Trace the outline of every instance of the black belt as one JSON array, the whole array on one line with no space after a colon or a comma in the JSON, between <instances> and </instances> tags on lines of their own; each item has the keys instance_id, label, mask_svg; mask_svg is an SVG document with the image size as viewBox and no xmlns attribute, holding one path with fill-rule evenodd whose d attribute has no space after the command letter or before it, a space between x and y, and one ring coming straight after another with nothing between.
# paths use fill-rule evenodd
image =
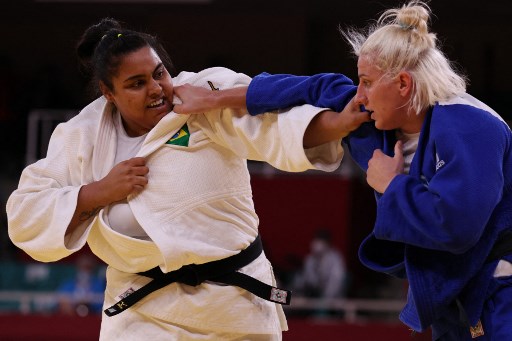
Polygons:
<instances>
[{"instance_id":1,"label":"black belt","mask_svg":"<svg viewBox=\"0 0 512 341\"><path fill-rule=\"evenodd\" d=\"M243 273L236 271L254 261L261 254L263 250L260 236L258 236L248 247L237 254L224 259L218 260L203 264L191 264L164 274L158 266L145 272L137 273L141 275L154 279L144 286L125 297L104 311L107 316L113 316L122 312L130 307L149 294L174 282L195 286L200 284L207 280L240 287L266 300L281 304L289 305L291 298L291 291L281 289L273 287Z\"/></svg>"},{"instance_id":2,"label":"black belt","mask_svg":"<svg viewBox=\"0 0 512 341\"><path fill-rule=\"evenodd\" d=\"M512 253L512 231L503 231L499 236L485 262L490 262L496 260L503 258L502 257Z\"/></svg>"}]
</instances>

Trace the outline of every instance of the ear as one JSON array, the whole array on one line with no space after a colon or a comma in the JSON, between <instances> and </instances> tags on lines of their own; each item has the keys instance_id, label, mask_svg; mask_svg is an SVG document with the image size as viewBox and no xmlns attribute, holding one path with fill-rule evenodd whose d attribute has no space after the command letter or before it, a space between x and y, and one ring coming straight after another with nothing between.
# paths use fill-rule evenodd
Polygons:
<instances>
[{"instance_id":1,"label":"ear","mask_svg":"<svg viewBox=\"0 0 512 341\"><path fill-rule=\"evenodd\" d=\"M103 81L99 81L99 86L102 93L105 96L109 102L114 102L114 97L112 91L105 85Z\"/></svg>"},{"instance_id":2,"label":"ear","mask_svg":"<svg viewBox=\"0 0 512 341\"><path fill-rule=\"evenodd\" d=\"M413 81L412 77L410 73L406 71L401 71L398 75L400 94L403 96L407 96L411 94L412 92L413 85Z\"/></svg>"}]
</instances>

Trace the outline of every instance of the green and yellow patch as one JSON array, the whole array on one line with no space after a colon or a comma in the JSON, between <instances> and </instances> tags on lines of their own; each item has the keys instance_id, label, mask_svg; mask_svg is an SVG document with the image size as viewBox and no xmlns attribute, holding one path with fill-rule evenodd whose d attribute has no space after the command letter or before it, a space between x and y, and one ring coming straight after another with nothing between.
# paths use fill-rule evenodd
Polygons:
<instances>
[{"instance_id":1,"label":"green and yellow patch","mask_svg":"<svg viewBox=\"0 0 512 341\"><path fill-rule=\"evenodd\" d=\"M190 135L189 130L187 124L185 124L185 125L181 127L179 131L170 138L166 143L167 144L172 145L176 145L188 147L189 139Z\"/></svg>"}]
</instances>

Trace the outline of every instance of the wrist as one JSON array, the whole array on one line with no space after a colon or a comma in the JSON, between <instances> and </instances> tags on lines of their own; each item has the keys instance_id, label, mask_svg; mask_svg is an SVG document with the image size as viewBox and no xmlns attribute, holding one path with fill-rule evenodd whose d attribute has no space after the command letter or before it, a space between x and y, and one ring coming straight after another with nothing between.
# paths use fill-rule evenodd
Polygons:
<instances>
[{"instance_id":1,"label":"wrist","mask_svg":"<svg viewBox=\"0 0 512 341\"><path fill-rule=\"evenodd\" d=\"M207 100L208 107L210 107L216 109L220 109L224 107L228 106L228 103L224 103L226 102L225 98L224 93L223 91L212 91L208 97Z\"/></svg>"},{"instance_id":2,"label":"wrist","mask_svg":"<svg viewBox=\"0 0 512 341\"><path fill-rule=\"evenodd\" d=\"M212 105L216 108L227 108L242 109L246 108L246 97L247 87L237 87L229 89L214 91L211 92L210 100L212 101Z\"/></svg>"},{"instance_id":3,"label":"wrist","mask_svg":"<svg viewBox=\"0 0 512 341\"><path fill-rule=\"evenodd\" d=\"M110 198L108 194L108 187L102 185L101 180L99 181L93 182L83 186L82 187L79 194L86 205L90 207L104 207L108 205L113 202Z\"/></svg>"}]
</instances>

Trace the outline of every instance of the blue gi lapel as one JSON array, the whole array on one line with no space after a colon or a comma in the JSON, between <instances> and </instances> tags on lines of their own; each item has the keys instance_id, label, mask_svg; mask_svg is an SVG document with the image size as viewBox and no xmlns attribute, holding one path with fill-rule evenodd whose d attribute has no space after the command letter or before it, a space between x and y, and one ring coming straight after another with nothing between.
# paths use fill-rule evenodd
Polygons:
<instances>
[{"instance_id":1,"label":"blue gi lapel","mask_svg":"<svg viewBox=\"0 0 512 341\"><path fill-rule=\"evenodd\" d=\"M430 160L426 160L427 155L425 155L426 150L429 142L430 130L430 125L432 117L432 108L428 110L423 123L419 138L417 150L416 151L410 167L409 175L419 178L423 175L422 171L424 163L430 164Z\"/></svg>"},{"instance_id":2,"label":"blue gi lapel","mask_svg":"<svg viewBox=\"0 0 512 341\"><path fill-rule=\"evenodd\" d=\"M389 156L394 156L394 147L396 143L397 139L396 138L396 130L386 130L388 131L383 131L384 140L383 141L383 145L382 149L383 153Z\"/></svg>"}]
</instances>

